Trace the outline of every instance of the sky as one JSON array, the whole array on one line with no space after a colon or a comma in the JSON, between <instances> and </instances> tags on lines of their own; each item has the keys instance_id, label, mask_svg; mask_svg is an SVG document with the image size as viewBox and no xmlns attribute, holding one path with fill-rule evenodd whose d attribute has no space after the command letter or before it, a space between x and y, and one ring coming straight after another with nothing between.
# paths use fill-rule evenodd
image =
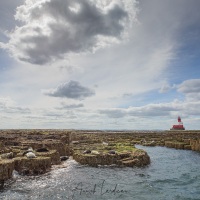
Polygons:
<instances>
[{"instance_id":1,"label":"sky","mask_svg":"<svg viewBox=\"0 0 200 200\"><path fill-rule=\"evenodd\" d=\"M200 129L200 15L200 1L195 0L72 0L0 0L0 129L70 129L157 130L169 130L173 124L177 124L177 117L181 116L184 125L187 130Z\"/></svg>"}]
</instances>

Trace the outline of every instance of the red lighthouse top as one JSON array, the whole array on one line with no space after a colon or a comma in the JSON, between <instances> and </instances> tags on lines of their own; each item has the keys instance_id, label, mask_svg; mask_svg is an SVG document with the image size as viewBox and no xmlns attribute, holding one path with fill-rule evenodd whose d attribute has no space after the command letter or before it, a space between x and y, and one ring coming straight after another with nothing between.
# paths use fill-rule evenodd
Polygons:
<instances>
[{"instance_id":1,"label":"red lighthouse top","mask_svg":"<svg viewBox=\"0 0 200 200\"><path fill-rule=\"evenodd\" d=\"M171 129L172 130L185 130L185 126L184 128L183 123L181 120L181 118L182 117L178 116L178 124L177 125L173 125Z\"/></svg>"}]
</instances>

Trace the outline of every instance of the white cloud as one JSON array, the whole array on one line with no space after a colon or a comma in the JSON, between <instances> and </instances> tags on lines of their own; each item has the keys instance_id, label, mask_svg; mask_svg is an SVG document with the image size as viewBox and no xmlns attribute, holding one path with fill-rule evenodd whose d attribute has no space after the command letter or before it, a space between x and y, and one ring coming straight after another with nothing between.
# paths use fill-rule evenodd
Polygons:
<instances>
[{"instance_id":1,"label":"white cloud","mask_svg":"<svg viewBox=\"0 0 200 200\"><path fill-rule=\"evenodd\" d=\"M113 118L118 118L126 116L143 117L153 117L166 116L170 116L171 113L175 111L179 111L181 110L180 105L175 101L176 102L168 103L152 104L148 104L144 106L137 107L121 108L104 109L99 111L100 114L105 114L110 117Z\"/></svg>"},{"instance_id":2,"label":"white cloud","mask_svg":"<svg viewBox=\"0 0 200 200\"><path fill-rule=\"evenodd\" d=\"M11 100L0 100L1 118L1 127L46 128L54 128L123 129L135 129L170 128L171 124L170 120L180 115L184 117L197 119L200 113L198 80L188 80L179 85L174 86L171 81L170 71L173 67L171 61L176 57L182 30L187 26L183 23L193 20L188 18L193 13L191 8L187 10L191 3L185 0L175 1L168 0L164 1L156 0L147 1L139 0L137 6L134 0L39 0L27 0L17 10L16 18L18 25L10 34L10 41L6 45L13 57L27 62L22 63L15 61L9 69L0 73L1 91L1 96L11 96L17 103ZM46 88L45 95L41 94L41 88ZM0 25L6 26L6 22L1 20ZM137 22L132 24L137 15ZM84 99L84 104L77 101ZM167 103L150 103L155 102L169 102ZM182 100L172 100L178 97ZM100 48L108 44L107 48ZM94 53L80 53L92 51ZM157 93L159 89L162 94ZM170 94L170 89L174 89ZM140 12L136 11L139 7ZM47 63L55 60L55 62ZM43 66L35 64L43 64ZM98 48L98 51L93 51Z\"/></svg>"},{"instance_id":3,"label":"white cloud","mask_svg":"<svg viewBox=\"0 0 200 200\"><path fill-rule=\"evenodd\" d=\"M4 98L0 98L0 109L1 113L7 114L11 113L16 114L14 113L19 114L23 114L30 113L30 109L26 107L21 106L17 106L15 102L12 99L8 97Z\"/></svg>"},{"instance_id":4,"label":"white cloud","mask_svg":"<svg viewBox=\"0 0 200 200\"><path fill-rule=\"evenodd\" d=\"M95 92L93 90L81 85L78 81L72 81L72 80L70 81L62 84L57 87L56 89L44 90L43 91L44 94L49 96L56 97L66 98L75 99L83 99L87 97L89 97L95 95Z\"/></svg>"},{"instance_id":5,"label":"white cloud","mask_svg":"<svg viewBox=\"0 0 200 200\"><path fill-rule=\"evenodd\" d=\"M18 7L15 17L18 21L21 21L23 25L16 27L14 31L10 33L10 41L6 44L6 48L10 51L11 54L19 60L35 64L44 64L63 57L67 54L72 53L77 53L91 51L117 41L124 37L127 26L133 21L136 13L135 4L135 0L131 1L130 0L116 1L112 0L104 1L104 5L101 1L87 0L80 0L82 1L74 0L37 0L39 1L31 0L26 0L24 5Z\"/></svg>"},{"instance_id":6,"label":"white cloud","mask_svg":"<svg viewBox=\"0 0 200 200\"><path fill-rule=\"evenodd\" d=\"M200 79L190 79L192 80L187 80L182 83L179 85L178 86L178 91L184 93L184 94L195 93L200 93Z\"/></svg>"},{"instance_id":7,"label":"white cloud","mask_svg":"<svg viewBox=\"0 0 200 200\"><path fill-rule=\"evenodd\" d=\"M200 100L200 79L189 79L191 80L187 80L177 86L177 91L184 94L186 97L188 101L193 101Z\"/></svg>"}]
</instances>

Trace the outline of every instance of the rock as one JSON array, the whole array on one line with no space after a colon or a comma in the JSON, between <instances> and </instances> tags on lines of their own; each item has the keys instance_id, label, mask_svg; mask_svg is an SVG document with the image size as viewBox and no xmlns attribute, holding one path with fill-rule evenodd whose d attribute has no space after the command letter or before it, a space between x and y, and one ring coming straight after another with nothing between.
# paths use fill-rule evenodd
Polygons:
<instances>
[{"instance_id":1,"label":"rock","mask_svg":"<svg viewBox=\"0 0 200 200\"><path fill-rule=\"evenodd\" d=\"M122 164L127 167L131 167L138 166L140 161L137 159L129 159L131 160L126 160L122 161Z\"/></svg>"},{"instance_id":2,"label":"rock","mask_svg":"<svg viewBox=\"0 0 200 200\"><path fill-rule=\"evenodd\" d=\"M5 181L4 180L0 180L0 189L1 191L4 187L4 183Z\"/></svg>"},{"instance_id":3,"label":"rock","mask_svg":"<svg viewBox=\"0 0 200 200\"><path fill-rule=\"evenodd\" d=\"M81 164L85 165L87 164L90 166L96 167L99 165L115 165L121 167L122 166L132 167L136 166L139 167L147 165L150 163L150 159L147 153L143 150L136 149L136 150L132 152L130 151L117 154L116 153L114 154L115 150L111 151L111 154L101 153L100 155L98 151L92 151L92 153L90 154L82 154L78 151L74 153L73 158L78 162Z\"/></svg>"},{"instance_id":4,"label":"rock","mask_svg":"<svg viewBox=\"0 0 200 200\"><path fill-rule=\"evenodd\" d=\"M0 155L0 157L3 159L12 159L14 156L13 152L9 152L11 153L7 153Z\"/></svg>"},{"instance_id":5,"label":"rock","mask_svg":"<svg viewBox=\"0 0 200 200\"><path fill-rule=\"evenodd\" d=\"M48 152L49 150L47 148L43 147L44 148L40 148L35 151L37 152Z\"/></svg>"},{"instance_id":6,"label":"rock","mask_svg":"<svg viewBox=\"0 0 200 200\"><path fill-rule=\"evenodd\" d=\"M16 171L20 174L25 175L35 175L42 174L48 171L51 167L51 158L49 157L38 157L33 159L29 159L25 157L16 157L18 158L14 158L14 167Z\"/></svg>"},{"instance_id":7,"label":"rock","mask_svg":"<svg viewBox=\"0 0 200 200\"><path fill-rule=\"evenodd\" d=\"M56 165L61 163L60 156L60 154L56 151L58 150L50 150L47 152L36 152L36 156L39 157L50 157L51 159L51 164Z\"/></svg>"},{"instance_id":8,"label":"rock","mask_svg":"<svg viewBox=\"0 0 200 200\"><path fill-rule=\"evenodd\" d=\"M112 150L111 150L107 153L112 154L116 154L116 151Z\"/></svg>"},{"instance_id":9,"label":"rock","mask_svg":"<svg viewBox=\"0 0 200 200\"><path fill-rule=\"evenodd\" d=\"M30 145L35 149L43 148L44 146L49 150L57 150L60 155L60 156L64 156L67 155L66 149L68 145L65 144L58 140L46 140L44 141L25 141L21 144L25 145L23 146Z\"/></svg>"},{"instance_id":10,"label":"rock","mask_svg":"<svg viewBox=\"0 0 200 200\"><path fill-rule=\"evenodd\" d=\"M79 144L79 141L73 141L70 143L75 144Z\"/></svg>"},{"instance_id":11,"label":"rock","mask_svg":"<svg viewBox=\"0 0 200 200\"><path fill-rule=\"evenodd\" d=\"M191 150L191 148L192 150L191 145L184 145L184 149L187 150Z\"/></svg>"},{"instance_id":12,"label":"rock","mask_svg":"<svg viewBox=\"0 0 200 200\"><path fill-rule=\"evenodd\" d=\"M85 154L90 154L91 152L91 150L86 150L82 153Z\"/></svg>"},{"instance_id":13,"label":"rock","mask_svg":"<svg viewBox=\"0 0 200 200\"><path fill-rule=\"evenodd\" d=\"M61 161L65 161L69 159L69 157L67 156L61 156L60 159Z\"/></svg>"},{"instance_id":14,"label":"rock","mask_svg":"<svg viewBox=\"0 0 200 200\"><path fill-rule=\"evenodd\" d=\"M26 152L26 157L30 159L32 158L36 158L36 155L32 152L28 152L27 154Z\"/></svg>"},{"instance_id":15,"label":"rock","mask_svg":"<svg viewBox=\"0 0 200 200\"><path fill-rule=\"evenodd\" d=\"M126 152L122 152L118 154L119 158L122 159L130 157L130 153Z\"/></svg>"},{"instance_id":16,"label":"rock","mask_svg":"<svg viewBox=\"0 0 200 200\"><path fill-rule=\"evenodd\" d=\"M146 151L138 149L139 150L137 150L131 154L131 158L134 160L135 164L134 166L140 167L143 166L150 164L150 158Z\"/></svg>"},{"instance_id":17,"label":"rock","mask_svg":"<svg viewBox=\"0 0 200 200\"><path fill-rule=\"evenodd\" d=\"M4 182L5 181L11 178L12 176L12 175L14 168L14 160L12 159L13 160L7 159L3 160L0 160L0 182L2 182L2 187Z\"/></svg>"}]
</instances>

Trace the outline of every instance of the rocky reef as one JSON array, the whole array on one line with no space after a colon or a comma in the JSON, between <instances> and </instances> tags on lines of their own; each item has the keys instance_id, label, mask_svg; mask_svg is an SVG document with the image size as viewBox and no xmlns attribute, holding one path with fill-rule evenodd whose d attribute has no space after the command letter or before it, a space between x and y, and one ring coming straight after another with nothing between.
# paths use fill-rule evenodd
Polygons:
<instances>
[{"instance_id":1,"label":"rocky reef","mask_svg":"<svg viewBox=\"0 0 200 200\"><path fill-rule=\"evenodd\" d=\"M38 157L31 159L24 157L16 157L18 158L14 158L14 168L19 174L26 175L35 175L42 174L48 171L51 167L51 158L49 157Z\"/></svg>"},{"instance_id":2,"label":"rocky reef","mask_svg":"<svg viewBox=\"0 0 200 200\"><path fill-rule=\"evenodd\" d=\"M141 167L149 164L150 162L150 158L147 153L143 150L137 149L132 145L130 144L117 143L115 144L108 144L107 146L101 145L103 144L90 145L90 149L94 149L96 150L89 150L89 149L85 150L79 146L79 149L74 150L73 158L78 162L85 165L86 164L90 166L96 167L100 165L114 165L122 167L135 167L133 166Z\"/></svg>"},{"instance_id":3,"label":"rocky reef","mask_svg":"<svg viewBox=\"0 0 200 200\"><path fill-rule=\"evenodd\" d=\"M50 170L52 165L59 164L70 156L72 156L78 163L95 167L101 165L114 165L120 167L140 167L148 165L150 163L150 159L147 153L143 150L135 148L136 144L147 146L163 146L171 148L187 150L200 151L200 131L121 131L113 131L63 130L0 130L0 187L5 183L3 182L13 177L12 176L13 170L14 170L23 175L35 175L42 174Z\"/></svg>"},{"instance_id":4,"label":"rocky reef","mask_svg":"<svg viewBox=\"0 0 200 200\"><path fill-rule=\"evenodd\" d=\"M12 177L13 170L16 170L19 174L26 175L35 175L42 174L51 169L51 165L56 165L61 163L61 156L69 156L70 131L52 130L5 130L0 132L0 186L4 184L4 182Z\"/></svg>"},{"instance_id":5,"label":"rocky reef","mask_svg":"<svg viewBox=\"0 0 200 200\"><path fill-rule=\"evenodd\" d=\"M0 160L0 188L2 188L4 184L4 181L9 179L13 176L12 175L14 168L14 160L10 160L6 159L7 160Z\"/></svg>"}]
</instances>

